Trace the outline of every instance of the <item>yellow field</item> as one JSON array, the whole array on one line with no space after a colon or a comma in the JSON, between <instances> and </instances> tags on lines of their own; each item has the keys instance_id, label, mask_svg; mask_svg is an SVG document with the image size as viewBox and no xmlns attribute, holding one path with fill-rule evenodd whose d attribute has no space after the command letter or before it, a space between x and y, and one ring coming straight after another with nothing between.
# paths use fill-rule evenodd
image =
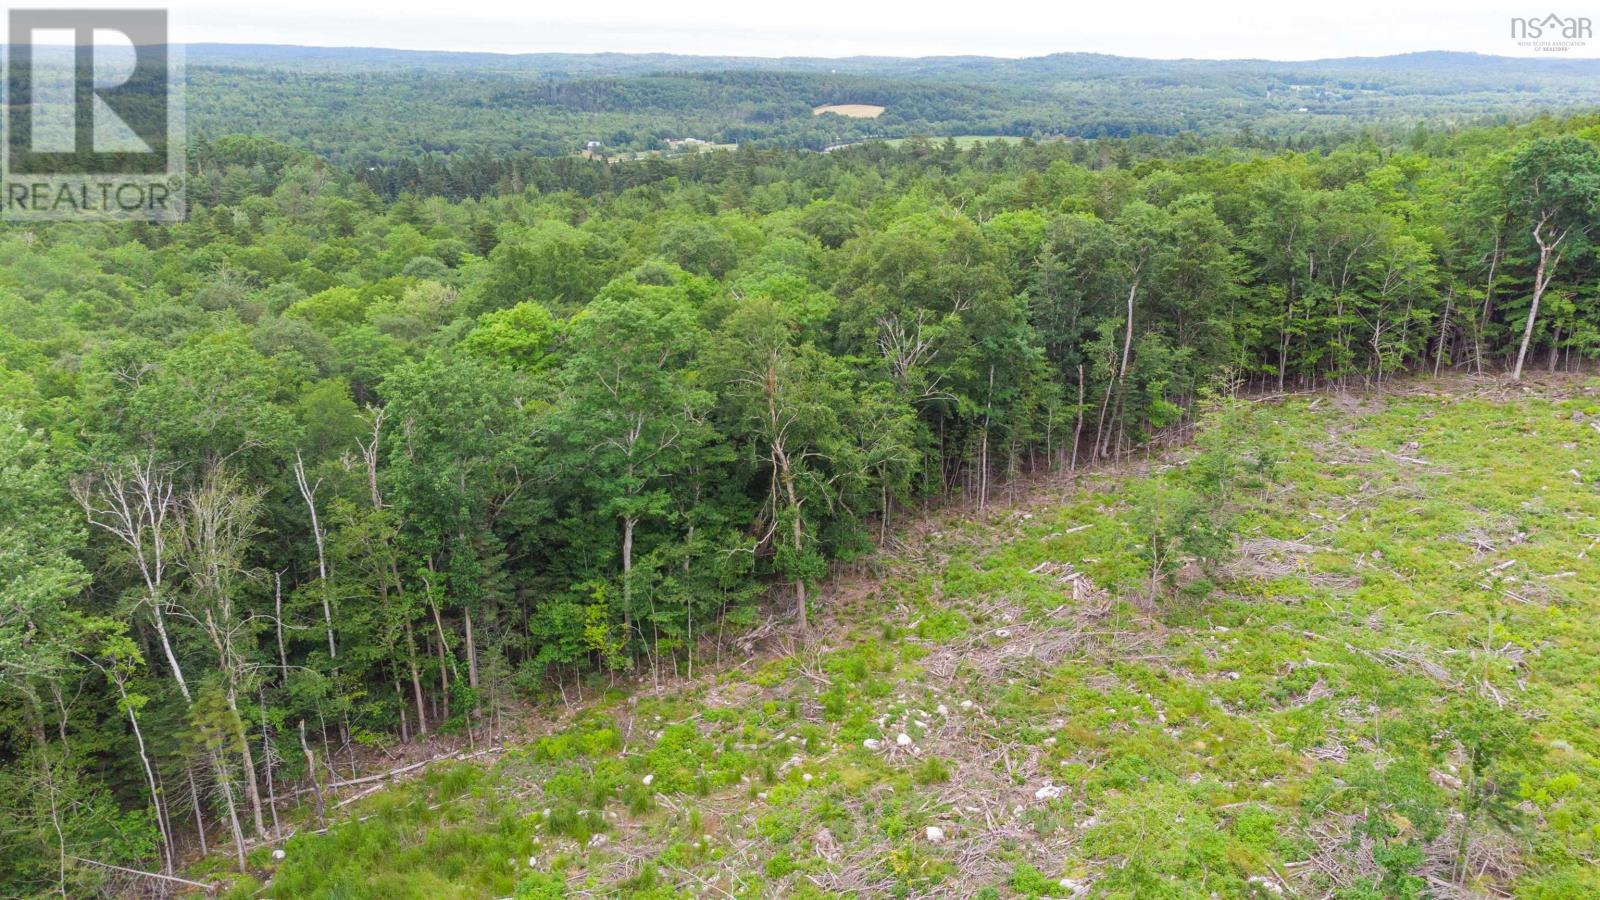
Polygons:
<instances>
[{"instance_id":1,"label":"yellow field","mask_svg":"<svg viewBox=\"0 0 1600 900\"><path fill-rule=\"evenodd\" d=\"M885 111L885 107L877 105L865 104L836 104L818 106L813 109L813 115L821 115L825 113L833 113L843 116L854 118L877 118Z\"/></svg>"}]
</instances>

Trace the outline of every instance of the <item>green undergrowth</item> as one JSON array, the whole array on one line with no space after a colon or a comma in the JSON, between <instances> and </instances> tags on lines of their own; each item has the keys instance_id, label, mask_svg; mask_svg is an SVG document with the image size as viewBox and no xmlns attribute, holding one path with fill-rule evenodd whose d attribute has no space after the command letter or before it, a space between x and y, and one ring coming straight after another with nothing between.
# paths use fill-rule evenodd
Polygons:
<instances>
[{"instance_id":1,"label":"green undergrowth","mask_svg":"<svg viewBox=\"0 0 1600 900\"><path fill-rule=\"evenodd\" d=\"M1141 553L1146 507L1182 490L1192 449L1121 474L1096 474L1071 491L930 523L837 629L808 649L732 671L690 692L616 699L487 766L460 764L352 805L326 834L291 838L283 862L254 858L269 897L556 897L580 891L627 896L787 896L1424 897L1450 890L1548 898L1600 895L1600 478L1600 394L1575 384L1569 395L1496 402L1445 391L1257 405L1252 441L1274 464L1240 486L1232 506L1239 557L1211 573L1189 564L1154 589Z\"/></svg>"}]
</instances>

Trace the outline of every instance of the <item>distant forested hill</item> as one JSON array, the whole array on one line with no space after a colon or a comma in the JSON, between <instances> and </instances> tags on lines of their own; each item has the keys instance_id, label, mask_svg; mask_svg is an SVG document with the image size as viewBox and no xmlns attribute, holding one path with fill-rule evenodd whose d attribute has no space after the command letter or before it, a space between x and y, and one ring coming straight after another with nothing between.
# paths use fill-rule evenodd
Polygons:
<instances>
[{"instance_id":1,"label":"distant forested hill","mask_svg":"<svg viewBox=\"0 0 1600 900\"><path fill-rule=\"evenodd\" d=\"M869 138L974 134L1081 138L1248 132L1279 139L1346 131L1368 125L1405 126L1425 119L1435 126L1525 117L1529 110L1558 111L1600 106L1600 60L1534 60L1446 52L1299 62L1182 60L1166 61L1074 53L1024 59L965 57L818 59L678 56L667 54L488 54L379 49L200 44L188 47L190 126L207 135L249 133L274 137L347 164L391 161L419 154L567 154L598 140L608 152L658 150L676 138L812 149ZM812 115L814 106L862 102L886 107L876 120Z\"/></svg>"}]
</instances>

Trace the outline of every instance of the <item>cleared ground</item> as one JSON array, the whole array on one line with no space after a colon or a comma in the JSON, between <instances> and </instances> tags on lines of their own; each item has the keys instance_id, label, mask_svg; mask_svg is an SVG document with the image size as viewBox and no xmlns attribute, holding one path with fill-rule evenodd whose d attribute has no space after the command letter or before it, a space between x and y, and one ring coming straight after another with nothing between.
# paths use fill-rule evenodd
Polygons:
<instances>
[{"instance_id":1,"label":"cleared ground","mask_svg":"<svg viewBox=\"0 0 1600 900\"><path fill-rule=\"evenodd\" d=\"M1239 555L1215 581L1152 598L1139 555L1138 506L1167 491L1195 457L1183 449L1113 472L1050 481L986 511L952 510L910 526L859 574L822 587L827 616L808 647L769 627L723 655L745 661L661 691L612 692L492 762L459 763L345 807L329 832L292 837L279 864L265 847L252 858L274 897L840 896L975 897L1600 897L1600 381L1562 381L1533 389L1455 380L1377 395L1309 396L1252 405L1252 448L1261 475L1239 488Z\"/></svg>"},{"instance_id":2,"label":"cleared ground","mask_svg":"<svg viewBox=\"0 0 1600 900\"><path fill-rule=\"evenodd\" d=\"M813 115L821 115L827 113L832 113L851 118L877 118L886 110L884 106L865 104L835 104L818 106L813 109Z\"/></svg>"}]
</instances>

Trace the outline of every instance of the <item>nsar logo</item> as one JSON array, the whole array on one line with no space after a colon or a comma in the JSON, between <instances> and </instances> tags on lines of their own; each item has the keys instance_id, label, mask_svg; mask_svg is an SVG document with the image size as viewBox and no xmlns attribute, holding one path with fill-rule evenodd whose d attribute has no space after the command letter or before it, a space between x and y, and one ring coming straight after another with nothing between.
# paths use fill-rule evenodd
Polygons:
<instances>
[{"instance_id":1,"label":"nsar logo","mask_svg":"<svg viewBox=\"0 0 1600 900\"><path fill-rule=\"evenodd\" d=\"M1542 17L1515 17L1510 20L1511 36L1520 46L1542 52L1564 52L1585 46L1587 39L1592 38L1592 20L1587 17L1564 17L1553 13Z\"/></svg>"}]
</instances>

